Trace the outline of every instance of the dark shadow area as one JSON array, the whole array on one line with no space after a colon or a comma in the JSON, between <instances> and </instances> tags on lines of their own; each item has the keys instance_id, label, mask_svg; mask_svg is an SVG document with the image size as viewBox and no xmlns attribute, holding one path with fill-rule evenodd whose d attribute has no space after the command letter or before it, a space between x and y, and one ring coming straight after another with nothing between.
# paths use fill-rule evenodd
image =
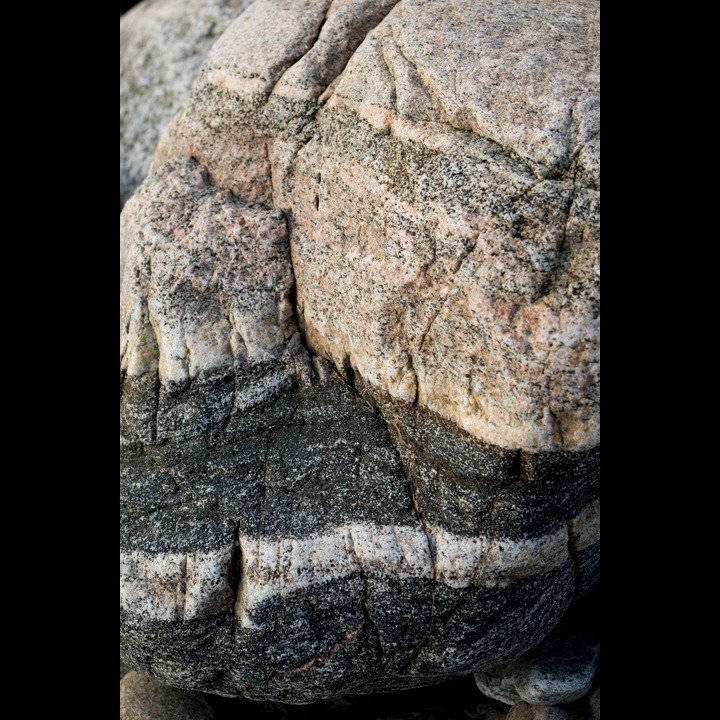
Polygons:
<instances>
[{"instance_id":1,"label":"dark shadow area","mask_svg":"<svg viewBox=\"0 0 720 720\"><path fill-rule=\"evenodd\" d=\"M120 0L120 13L121 15L126 12L138 3L141 0Z\"/></svg>"}]
</instances>

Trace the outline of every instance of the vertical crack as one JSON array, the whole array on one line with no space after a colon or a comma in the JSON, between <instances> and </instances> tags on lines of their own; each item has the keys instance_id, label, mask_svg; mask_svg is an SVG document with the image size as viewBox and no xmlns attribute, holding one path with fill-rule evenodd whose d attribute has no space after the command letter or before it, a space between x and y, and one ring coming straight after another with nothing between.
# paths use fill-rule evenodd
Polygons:
<instances>
[{"instance_id":1,"label":"vertical crack","mask_svg":"<svg viewBox=\"0 0 720 720\"><path fill-rule=\"evenodd\" d=\"M390 77L392 80L392 96L391 101L395 112L398 113L397 98L397 92L398 82L391 65L388 61L384 47L381 47L381 51L380 56Z\"/></svg>"},{"instance_id":2,"label":"vertical crack","mask_svg":"<svg viewBox=\"0 0 720 720\"><path fill-rule=\"evenodd\" d=\"M334 0L330 0L325 9L324 14L316 31L313 37L309 39L309 43L299 56L291 57L282 69L267 94L266 105L276 88L281 82L286 73L290 70L308 54L317 43L327 20Z\"/></svg>"},{"instance_id":3,"label":"vertical crack","mask_svg":"<svg viewBox=\"0 0 720 720\"><path fill-rule=\"evenodd\" d=\"M379 648L378 664L381 669L384 666L385 660L385 650L380 629L371 614L368 605L368 582L367 577L363 576L365 591L365 596L361 603L366 622L374 629Z\"/></svg>"},{"instance_id":4,"label":"vertical crack","mask_svg":"<svg viewBox=\"0 0 720 720\"><path fill-rule=\"evenodd\" d=\"M234 518L234 527L232 532L233 542L229 564L229 576L228 580L233 590L234 601L230 615L230 632L233 648L237 646L237 637L239 632L238 621L238 611L241 606L242 599L242 550L240 540L240 522ZM225 661L211 683L217 689L223 689L225 679L229 677L234 663L234 652L230 652L225 655Z\"/></svg>"},{"instance_id":5,"label":"vertical crack","mask_svg":"<svg viewBox=\"0 0 720 720\"><path fill-rule=\"evenodd\" d=\"M379 649L378 666L381 672L384 664L385 656L385 650L380 629L373 617L368 606L369 594L369 583L362 559L357 552L351 529L347 534L347 552L354 555L357 560L359 568L359 573L363 581L363 598L361 602L361 606L364 617L364 626L369 626L373 628L376 636Z\"/></svg>"},{"instance_id":6,"label":"vertical crack","mask_svg":"<svg viewBox=\"0 0 720 720\"><path fill-rule=\"evenodd\" d=\"M158 369L153 386L154 393L153 400L155 406L153 415L154 421L150 427L150 444L153 445L157 443L159 423L160 402L161 386L161 382L159 370Z\"/></svg>"},{"instance_id":7,"label":"vertical crack","mask_svg":"<svg viewBox=\"0 0 720 720\"><path fill-rule=\"evenodd\" d=\"M287 300L291 305L295 319L295 324L301 340L303 347L307 349L306 330L307 326L305 321L304 314L300 309L298 299L299 285L293 257L293 234L294 217L292 211L281 211L285 222L287 242L287 255L290 272L292 276L292 285L288 293Z\"/></svg>"},{"instance_id":8,"label":"vertical crack","mask_svg":"<svg viewBox=\"0 0 720 720\"><path fill-rule=\"evenodd\" d=\"M465 246L463 251L459 256L455 265L451 270L451 278L445 294L440 296L440 299L432 305L433 311L430 318L423 331L417 344L417 352L421 350L432 327L442 311L453 292L458 275L466 259L471 255L478 245L479 239L479 233L477 233L473 239Z\"/></svg>"},{"instance_id":9,"label":"vertical crack","mask_svg":"<svg viewBox=\"0 0 720 720\"><path fill-rule=\"evenodd\" d=\"M409 442L403 436L398 427L385 416L381 406L373 404L372 409L385 425L390 446L395 452L403 468L410 502L419 525L426 540L428 557L430 564L430 617L427 634L423 640L418 643L412 656L406 664L405 668L411 668L417 661L421 652L430 640L436 620L437 553L436 542L433 534L426 522L418 497L418 489L416 483L416 477L414 449L409 446ZM355 382L355 376L353 371L352 376L352 386L356 393L358 392ZM358 393L361 398L365 394Z\"/></svg>"},{"instance_id":10,"label":"vertical crack","mask_svg":"<svg viewBox=\"0 0 720 720\"><path fill-rule=\"evenodd\" d=\"M572 209L575 202L577 191L577 158L582 148L582 147L577 150L573 159L571 181L572 179L572 184L570 198L568 203L568 207L559 246L557 251L559 257L564 251L566 247L568 234L568 226L570 222L572 214Z\"/></svg>"},{"instance_id":11,"label":"vertical crack","mask_svg":"<svg viewBox=\"0 0 720 720\"><path fill-rule=\"evenodd\" d=\"M406 458L402 458L405 466L411 501L421 528L425 536L431 565L431 599L430 617L427 636L417 646L409 663L409 667L416 662L422 650L430 639L435 622L436 602L437 570L436 560L437 556L436 542L428 528L417 498L417 488L415 482L415 462L414 455L409 451Z\"/></svg>"},{"instance_id":12,"label":"vertical crack","mask_svg":"<svg viewBox=\"0 0 720 720\"><path fill-rule=\"evenodd\" d=\"M238 629L238 615L243 606L244 601L243 592L244 591L242 566L243 558L243 551L241 542L240 523L238 522L235 526L233 533L234 538L233 545L233 556L231 560L231 566L234 573L233 581L235 588L234 596L235 600L232 616L232 629L233 645L236 644Z\"/></svg>"},{"instance_id":13,"label":"vertical crack","mask_svg":"<svg viewBox=\"0 0 720 720\"><path fill-rule=\"evenodd\" d=\"M180 566L179 570L180 574L179 591L181 595L182 606L180 614L180 620L184 623L186 619L187 607L187 591L188 593L187 582L188 554L186 553L184 557L180 562Z\"/></svg>"},{"instance_id":14,"label":"vertical crack","mask_svg":"<svg viewBox=\"0 0 720 720\"><path fill-rule=\"evenodd\" d=\"M236 372L234 375L232 386L230 403L227 415L221 424L219 430L220 433L226 433L235 413L235 406L237 395L238 376Z\"/></svg>"},{"instance_id":15,"label":"vertical crack","mask_svg":"<svg viewBox=\"0 0 720 720\"><path fill-rule=\"evenodd\" d=\"M573 594L574 598L578 598L580 589L578 564L572 526L572 519L568 519L565 524L567 551L572 564L573 580L574 590Z\"/></svg>"}]
</instances>

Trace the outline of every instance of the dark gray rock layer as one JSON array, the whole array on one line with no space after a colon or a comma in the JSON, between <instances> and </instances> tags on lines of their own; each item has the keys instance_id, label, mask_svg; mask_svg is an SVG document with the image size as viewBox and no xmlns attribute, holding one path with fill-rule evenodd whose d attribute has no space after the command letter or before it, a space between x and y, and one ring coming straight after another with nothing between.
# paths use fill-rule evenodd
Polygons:
<instances>
[{"instance_id":1,"label":"dark gray rock layer","mask_svg":"<svg viewBox=\"0 0 720 720\"><path fill-rule=\"evenodd\" d=\"M167 387L149 377L123 379L121 399L123 438L121 550L125 559L121 605L121 651L124 662L169 684L221 694L301 703L343 692L368 692L423 686L513 659L539 643L592 582L577 583L585 566L597 556L598 542L574 551L567 524L598 500L597 452L559 453L529 458L449 433L440 420L411 408L368 403L352 384L318 361L322 372L306 383L278 382L274 399L251 409L237 409L242 388L251 382L267 387L267 378L288 378L281 363L272 363L248 376L219 376ZM504 567L482 567L480 547L497 563L503 544L511 556ZM412 415L401 433L387 418ZM190 570L212 562L209 577ZM259 566L242 553L264 553ZM471 558L462 542L479 551ZM178 562L177 575L165 567ZM388 543L400 537L394 553Z\"/></svg>"}]
</instances>

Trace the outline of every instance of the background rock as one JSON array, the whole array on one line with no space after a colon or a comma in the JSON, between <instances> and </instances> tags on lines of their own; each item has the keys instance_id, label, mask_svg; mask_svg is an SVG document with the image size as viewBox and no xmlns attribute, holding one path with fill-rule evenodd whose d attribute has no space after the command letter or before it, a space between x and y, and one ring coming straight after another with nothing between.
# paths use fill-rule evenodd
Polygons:
<instances>
[{"instance_id":1,"label":"background rock","mask_svg":"<svg viewBox=\"0 0 720 720\"><path fill-rule=\"evenodd\" d=\"M203 694L166 686L149 677L143 676L134 671L129 673L120 681L120 720L216 720L216 716Z\"/></svg>"},{"instance_id":2,"label":"background rock","mask_svg":"<svg viewBox=\"0 0 720 720\"><path fill-rule=\"evenodd\" d=\"M208 50L235 17L239 15L252 0L146 0L140 3L121 3L120 38L120 209L147 174L160 134L174 114L182 108Z\"/></svg>"}]
</instances>

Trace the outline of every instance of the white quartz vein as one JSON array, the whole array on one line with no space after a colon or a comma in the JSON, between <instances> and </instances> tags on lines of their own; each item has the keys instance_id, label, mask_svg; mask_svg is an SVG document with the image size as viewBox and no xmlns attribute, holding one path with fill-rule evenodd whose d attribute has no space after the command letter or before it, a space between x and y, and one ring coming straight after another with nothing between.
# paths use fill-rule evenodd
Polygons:
<instances>
[{"instance_id":1,"label":"white quartz vein","mask_svg":"<svg viewBox=\"0 0 720 720\"><path fill-rule=\"evenodd\" d=\"M398 578L433 579L433 564L428 551L428 538L423 527L350 523L302 538L269 538L239 535L242 560L240 587L236 598L231 583L232 547L206 553L185 554L181 553L146 554L139 552L121 553L120 607L128 612L159 621L186 620L213 615L234 608L242 627L254 628L253 611L268 600L357 573ZM525 540L459 535L429 524L426 528L436 547L434 581L453 588L501 586L552 571L568 561L570 549L576 553L599 541L599 502L594 500L564 526L543 537ZM187 570L182 571L184 560Z\"/></svg>"}]
</instances>

